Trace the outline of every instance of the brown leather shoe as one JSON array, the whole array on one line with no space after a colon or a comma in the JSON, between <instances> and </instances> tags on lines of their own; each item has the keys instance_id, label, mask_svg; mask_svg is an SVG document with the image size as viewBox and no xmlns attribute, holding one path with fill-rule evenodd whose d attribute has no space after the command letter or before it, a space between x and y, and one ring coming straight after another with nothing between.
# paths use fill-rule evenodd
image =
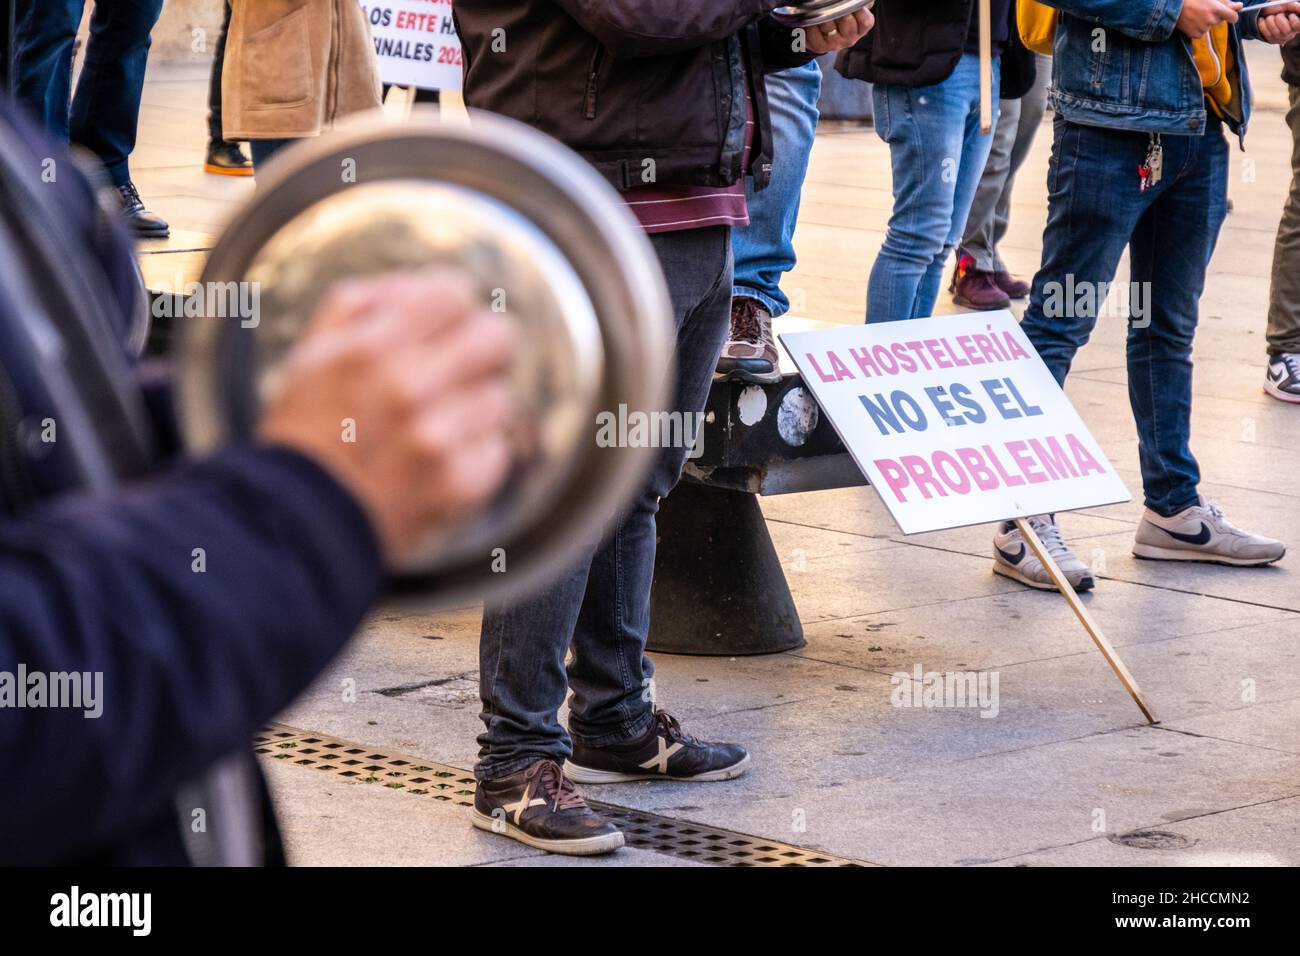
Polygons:
<instances>
[{"instance_id":1,"label":"brown leather shoe","mask_svg":"<svg viewBox=\"0 0 1300 956\"><path fill-rule=\"evenodd\" d=\"M722 381L737 380L762 384L772 384L780 381L779 358L772 332L772 316L756 299L743 296L734 298L732 302L730 334L719 359L715 378Z\"/></svg>"}]
</instances>

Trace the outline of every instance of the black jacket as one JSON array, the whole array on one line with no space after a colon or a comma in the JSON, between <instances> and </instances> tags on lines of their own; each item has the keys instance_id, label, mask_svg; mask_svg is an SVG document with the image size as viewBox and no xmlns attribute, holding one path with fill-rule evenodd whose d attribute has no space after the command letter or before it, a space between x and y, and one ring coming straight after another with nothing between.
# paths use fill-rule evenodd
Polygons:
<instances>
[{"instance_id":1,"label":"black jacket","mask_svg":"<svg viewBox=\"0 0 1300 956\"><path fill-rule=\"evenodd\" d=\"M547 133L580 153L620 191L649 183L726 186L740 179L746 115L746 82L753 100L756 125L750 167L761 189L770 175L772 141L763 73L804 64L813 56L799 51L795 36L766 17L782 0L646 0L612 3L607 0L457 0L453 13L464 50L464 92L468 106L507 115Z\"/></svg>"},{"instance_id":2,"label":"black jacket","mask_svg":"<svg viewBox=\"0 0 1300 956\"><path fill-rule=\"evenodd\" d=\"M245 820L268 862L283 862L264 788L249 753L250 736L309 685L350 636L381 587L382 572L377 544L361 507L320 467L291 451L255 445L235 446L114 492L78 493L78 472L53 452L36 457L18 437L23 424L58 417L58 450L75 445L77 423L58 416L58 396L46 386L54 364L82 367L87 356L71 336L55 334L71 324L52 320L30 285L49 269L34 260L45 252L15 235L15 223L59 237L56 278L80 265L103 279L102 326L85 325L107 349L120 345L135 296L131 246L116 224L100 221L92 188L60 148L0 95L0 260L7 268L0 289L0 674L102 674L101 714L92 718L76 707L0 707L0 864L177 865L229 830L230 817L206 802L207 841L193 833L191 804L178 800L235 753L251 767L255 812ZM45 214L20 215L19 188L39 197ZM54 159L59 176L47 184L39 180L45 159ZM205 573L194 571L195 546L205 549Z\"/></svg>"},{"instance_id":3,"label":"black jacket","mask_svg":"<svg viewBox=\"0 0 1300 956\"><path fill-rule=\"evenodd\" d=\"M873 31L836 59L836 70L847 78L908 87L929 86L946 80L952 73L963 54L976 5L975 0L877 0L874 9L876 25ZM1001 58L1001 98L1016 99L1024 96L1034 85L1036 70L1035 55L1021 44L1013 2L1009 15L1011 19L1009 40Z\"/></svg>"}]
</instances>

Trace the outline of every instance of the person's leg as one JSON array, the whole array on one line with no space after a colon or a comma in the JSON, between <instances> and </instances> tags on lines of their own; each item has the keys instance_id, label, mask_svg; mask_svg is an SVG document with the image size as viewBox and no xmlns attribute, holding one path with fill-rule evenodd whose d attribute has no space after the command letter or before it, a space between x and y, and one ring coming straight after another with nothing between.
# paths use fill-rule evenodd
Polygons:
<instances>
[{"instance_id":1,"label":"person's leg","mask_svg":"<svg viewBox=\"0 0 1300 956\"><path fill-rule=\"evenodd\" d=\"M97 0L94 6L85 61L72 104L70 134L73 141L87 147L99 157L114 185L120 187L130 183L129 157L134 148L151 33L161 11L163 0Z\"/></svg>"},{"instance_id":2,"label":"person's leg","mask_svg":"<svg viewBox=\"0 0 1300 956\"><path fill-rule=\"evenodd\" d=\"M1007 268L998 251L1009 225L1011 204L1017 174L1030 153L1046 112L1047 94L1051 79L1052 57L1036 54L1037 65L1035 85L1020 99L1014 140L1009 157L1009 170L995 208L991 247L992 254L991 267L995 273L1008 273ZM1019 295L1027 294L1027 284L1018 279L1026 287Z\"/></svg>"},{"instance_id":3,"label":"person's leg","mask_svg":"<svg viewBox=\"0 0 1300 956\"><path fill-rule=\"evenodd\" d=\"M770 184L763 190L755 190L752 178L745 180L749 226L732 230L735 272L729 336L717 363L718 378L770 384L780 380L779 354L772 331L772 318L786 313L790 302L781 288L782 277L795 266L794 235L803 184L816 131L821 78L820 68L815 60L804 66L769 75L766 80L770 108L774 159Z\"/></svg>"},{"instance_id":4,"label":"person's leg","mask_svg":"<svg viewBox=\"0 0 1300 956\"><path fill-rule=\"evenodd\" d=\"M995 60L993 68L993 111L994 131L986 134L981 131L978 59L967 56L959 64L955 75L961 80L961 86L970 92L964 119L961 151L956 160L956 176L951 217L943 246L930 264L920 287L913 315L917 317L932 315L941 287L944 270L966 227L971 206L987 162L998 119L999 68Z\"/></svg>"},{"instance_id":5,"label":"person's leg","mask_svg":"<svg viewBox=\"0 0 1300 956\"><path fill-rule=\"evenodd\" d=\"M208 101L209 105L208 122L209 147L225 143L222 124L222 93L221 89L226 38L229 29L232 10L229 0L223 0L223 19L214 48L210 76Z\"/></svg>"},{"instance_id":6,"label":"person's leg","mask_svg":"<svg viewBox=\"0 0 1300 956\"><path fill-rule=\"evenodd\" d=\"M1067 123L1059 117L1055 120L1053 149L1048 176L1048 219L1044 234L1042 265L1034 279L1022 329L1058 382L1063 385L1074 356L1089 338L1123 252L1152 197L1140 191L1136 168L1144 160L1148 144L1147 135ZM1015 524L1006 523L993 535L994 571L1034 588L1051 589L1055 587L1042 564L1034 557ZM1095 584L1091 570L1068 548L1053 515L1041 515L1030 519L1037 533L1076 590L1087 590ZM1176 161L1167 151L1166 170Z\"/></svg>"},{"instance_id":7,"label":"person's leg","mask_svg":"<svg viewBox=\"0 0 1300 956\"><path fill-rule=\"evenodd\" d=\"M570 684L574 690L571 729L591 742L635 737L651 726L652 712L645 686L654 671L644 654L655 549L655 516L659 499L675 484L688 448L665 449L642 491L610 539L541 595L507 608L492 606L485 609L480 647L480 676L485 732L479 736L480 756L475 771L480 780L508 776L542 757L563 762L572 752L571 741L556 718ZM703 410L716 357L726 334L732 281L729 229L717 227L651 236L667 278L678 331L675 409L689 414ZM572 641L575 659L566 679L565 657Z\"/></svg>"},{"instance_id":8,"label":"person's leg","mask_svg":"<svg viewBox=\"0 0 1300 956\"><path fill-rule=\"evenodd\" d=\"M1143 559L1208 562L1242 566L1264 566L1283 558L1286 548L1279 540L1237 529L1217 506L1198 494L1199 468L1190 448L1192 397L1192 348L1206 272L1227 210L1228 145L1221 123L1211 122L1203 137L1164 137L1183 142L1184 159L1165 145L1165 175L1173 177L1141 220L1130 244L1134 287L1145 284L1146 314L1130 324L1128 342L1129 393L1137 428L1146 510L1136 532L1133 553Z\"/></svg>"},{"instance_id":9,"label":"person's leg","mask_svg":"<svg viewBox=\"0 0 1300 956\"><path fill-rule=\"evenodd\" d=\"M1048 217L1043 239L1042 265L1034 278L1022 329L1057 380L1063 385L1076 352L1088 341L1102 304L1095 293L1111 284L1126 245L1151 199L1139 190L1137 167L1144 161L1149 140L1145 134L1083 126L1058 118L1054 122L1054 142L1048 177Z\"/></svg>"},{"instance_id":10,"label":"person's leg","mask_svg":"<svg viewBox=\"0 0 1300 956\"><path fill-rule=\"evenodd\" d=\"M66 142L69 137L69 117L71 90L72 58L76 34L84 7L84 0L17 0L15 7L16 37L15 41L14 94L18 102L22 103L38 118L53 137Z\"/></svg>"},{"instance_id":11,"label":"person's leg","mask_svg":"<svg viewBox=\"0 0 1300 956\"><path fill-rule=\"evenodd\" d=\"M222 108L222 82L224 66L224 57L232 10L229 0L223 0L224 6L223 21L214 47L209 87L208 141L204 167L206 172L220 175L249 176L253 174L253 165L239 143L227 141L224 136Z\"/></svg>"},{"instance_id":12,"label":"person's leg","mask_svg":"<svg viewBox=\"0 0 1300 956\"><path fill-rule=\"evenodd\" d=\"M743 774L749 755L738 745L703 741L686 734L675 719L656 705L652 689L653 665L645 655L657 536L655 516L661 499L677 482L689 448L683 446L663 449L645 489L619 527L614 539L592 561L583 606L575 629L568 675L572 692L569 727L574 745L565 773L579 783L607 783L643 779L726 780ZM727 329L731 298L731 240L722 229L710 229L652 237L666 273L674 278L672 292L678 317L677 378L672 411L698 423L705 406L717 353Z\"/></svg>"},{"instance_id":13,"label":"person's leg","mask_svg":"<svg viewBox=\"0 0 1300 956\"><path fill-rule=\"evenodd\" d=\"M766 79L770 107L774 157L771 180L766 189L755 190L751 179L747 181L746 197L750 226L733 230L735 265L733 297L755 298L773 317L786 313L790 303L780 287L781 278L794 267L796 259L792 240L800 207L800 198L818 122L818 100L823 76L815 60L804 66L769 75Z\"/></svg>"},{"instance_id":14,"label":"person's leg","mask_svg":"<svg viewBox=\"0 0 1300 956\"><path fill-rule=\"evenodd\" d=\"M595 556L591 566L586 597L574 634L572 660L569 667L571 734L588 747L599 747L642 736L651 724L652 706L647 688L654 669L644 650L648 634L650 594L656 554L656 516L660 499L670 492L680 476L689 447L663 448L647 484L618 528L613 540ZM651 236L665 273L675 279L670 283L678 328L676 393L670 409L694 422L705 407L716 359L728 326L732 285L731 248L727 230L718 227Z\"/></svg>"},{"instance_id":15,"label":"person's leg","mask_svg":"<svg viewBox=\"0 0 1300 956\"><path fill-rule=\"evenodd\" d=\"M1015 146L1021 111L1021 100L1000 100L998 120L986 164L977 187L960 246L961 251L971 258L971 268L981 272L993 272L995 267L995 219L999 201L1005 192L1011 172L1011 156Z\"/></svg>"},{"instance_id":16,"label":"person's leg","mask_svg":"<svg viewBox=\"0 0 1300 956\"><path fill-rule=\"evenodd\" d=\"M1165 137L1165 171L1169 179L1158 186L1158 197L1138 222L1131 241L1132 299L1145 301L1144 314L1130 316L1127 349L1129 392L1139 438L1139 454L1146 506L1161 515L1172 516L1198 502L1199 466L1189 447L1192 394L1192 348L1207 269L1226 213L1228 147L1221 128L1214 123L1203 137Z\"/></svg>"},{"instance_id":17,"label":"person's leg","mask_svg":"<svg viewBox=\"0 0 1300 956\"><path fill-rule=\"evenodd\" d=\"M249 143L254 169L262 165L283 148L297 140L291 139L252 139Z\"/></svg>"},{"instance_id":18,"label":"person's leg","mask_svg":"<svg viewBox=\"0 0 1300 956\"><path fill-rule=\"evenodd\" d=\"M1290 105L1286 117L1293 137L1291 186L1279 224L1273 259L1267 325L1267 347L1269 362L1264 388L1267 393L1284 401L1300 404L1300 86L1290 85L1289 90Z\"/></svg>"},{"instance_id":19,"label":"person's leg","mask_svg":"<svg viewBox=\"0 0 1300 956\"><path fill-rule=\"evenodd\" d=\"M915 89L879 84L872 88L877 132L890 147L894 201L885 240L871 270L867 295L867 320L871 322L907 320L931 309L939 287L929 276L937 258L941 262L953 223L972 98L978 99L978 58L964 57L953 74L941 84ZM969 193L960 219L963 226L970 199Z\"/></svg>"}]
</instances>

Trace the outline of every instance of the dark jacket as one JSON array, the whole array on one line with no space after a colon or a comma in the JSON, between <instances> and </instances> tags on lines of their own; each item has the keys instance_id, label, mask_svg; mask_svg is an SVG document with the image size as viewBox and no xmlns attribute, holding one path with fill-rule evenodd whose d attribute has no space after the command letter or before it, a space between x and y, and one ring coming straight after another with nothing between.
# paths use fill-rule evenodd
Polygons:
<instances>
[{"instance_id":1,"label":"dark jacket","mask_svg":"<svg viewBox=\"0 0 1300 956\"><path fill-rule=\"evenodd\" d=\"M543 131L577 151L620 191L647 184L728 186L740 179L746 117L746 83L753 100L756 125L750 167L760 188L768 182L772 141L763 73L805 64L813 56L799 52L795 36L766 17L781 0L646 0L612 3L607 0L456 0L453 13L464 50L464 92L468 106L503 114Z\"/></svg>"},{"instance_id":2,"label":"dark jacket","mask_svg":"<svg viewBox=\"0 0 1300 956\"><path fill-rule=\"evenodd\" d=\"M382 572L375 540L361 509L333 479L308 459L287 451L246 444L167 471L123 491L92 495L71 490L38 504L0 500L0 673L101 672L101 715L92 719L76 708L0 708L0 863L177 864L189 862L176 794L237 753L251 765L250 735L297 696L346 642L379 590ZM120 320L132 301L131 252L118 231L101 229L92 192L61 150L12 112L9 101L0 97L0 138L17 168L0 169L0 205L13 212L11 189L40 172L46 156L57 162L57 180L37 187L68 239L59 252L67 265L80 258L101 271L110 291L102 304L119 317L101 328L109 343L128 326ZM9 421L40 420L53 411L49 394L38 387L25 331L35 327L32 311L15 309L17 287L37 273L30 248L15 245L0 216L0 259L11 270L0 288L0 385ZM251 786L261 800L261 844L267 861L282 860L260 777ZM0 464L10 479L23 452L12 427L0 429ZM40 489L49 495L59 471L46 470ZM205 550L206 571L195 572L194 548ZM59 446L72 439L60 421ZM212 812L207 826L220 827L222 815Z\"/></svg>"},{"instance_id":3,"label":"dark jacket","mask_svg":"<svg viewBox=\"0 0 1300 956\"><path fill-rule=\"evenodd\" d=\"M973 17L977 8L976 0L878 0L873 9L876 20L876 28L852 48L841 53L836 62L836 70L847 78L908 87L921 87L940 83L949 77L962 57ZM1001 57L1001 99L1022 98L1034 85L1036 70L1035 56L1021 43L1016 23L1015 4L1011 3L1009 39Z\"/></svg>"}]
</instances>

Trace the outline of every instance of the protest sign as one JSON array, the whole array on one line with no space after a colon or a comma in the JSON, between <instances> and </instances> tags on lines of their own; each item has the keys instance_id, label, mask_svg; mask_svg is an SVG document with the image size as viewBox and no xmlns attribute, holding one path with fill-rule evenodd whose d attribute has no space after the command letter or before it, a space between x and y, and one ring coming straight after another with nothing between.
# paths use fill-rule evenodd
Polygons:
<instances>
[{"instance_id":1,"label":"protest sign","mask_svg":"<svg viewBox=\"0 0 1300 956\"><path fill-rule=\"evenodd\" d=\"M389 2L362 2L372 32L382 81L400 86L444 90L460 90L462 83L462 50L453 24L451 0L389 0Z\"/></svg>"},{"instance_id":2,"label":"protest sign","mask_svg":"<svg viewBox=\"0 0 1300 956\"><path fill-rule=\"evenodd\" d=\"M1128 501L1129 493L1100 448L1011 315L1003 311L854 326L785 334L779 337L846 446L905 534L915 533Z\"/></svg>"},{"instance_id":3,"label":"protest sign","mask_svg":"<svg viewBox=\"0 0 1300 956\"><path fill-rule=\"evenodd\" d=\"M1149 723L1159 720L1132 676L1025 517L1128 501L1129 492L1009 311L966 314L780 334L779 338L850 453L905 534L1014 519L1021 535Z\"/></svg>"}]
</instances>

